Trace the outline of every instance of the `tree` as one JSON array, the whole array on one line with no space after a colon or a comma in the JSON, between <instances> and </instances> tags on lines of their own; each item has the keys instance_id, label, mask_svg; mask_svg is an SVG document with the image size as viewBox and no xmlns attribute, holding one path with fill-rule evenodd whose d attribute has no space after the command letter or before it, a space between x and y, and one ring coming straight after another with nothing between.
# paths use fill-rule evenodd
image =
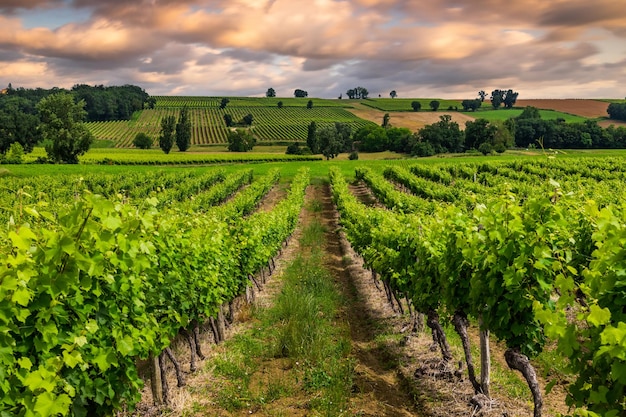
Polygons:
<instances>
[{"instance_id":1,"label":"tree","mask_svg":"<svg viewBox=\"0 0 626 417\"><path fill-rule=\"evenodd\" d=\"M453 121L450 115L446 114L439 117L440 121L431 125L427 125L418 131L418 142L427 143L431 145L435 153L456 152L462 152L464 143L464 134L460 129L458 123Z\"/></svg>"},{"instance_id":2,"label":"tree","mask_svg":"<svg viewBox=\"0 0 626 417\"><path fill-rule=\"evenodd\" d=\"M497 89L492 91L491 96L491 100L492 106L494 109L498 109L500 107L504 100L504 91Z\"/></svg>"},{"instance_id":3,"label":"tree","mask_svg":"<svg viewBox=\"0 0 626 417\"><path fill-rule=\"evenodd\" d=\"M421 103L418 101L412 101L411 103L411 107L412 107L414 111L419 111L421 108Z\"/></svg>"},{"instance_id":4,"label":"tree","mask_svg":"<svg viewBox=\"0 0 626 417\"><path fill-rule=\"evenodd\" d=\"M384 128L386 128L390 127L390 122L389 124L390 117L389 113L385 113L384 118L383 116L383 121L381 126Z\"/></svg>"},{"instance_id":5,"label":"tree","mask_svg":"<svg viewBox=\"0 0 626 417\"><path fill-rule=\"evenodd\" d=\"M152 98L140 87L131 85L117 86L106 86L101 85L91 86L84 84L77 84L72 87L71 91L74 95L75 101L84 100L86 104L85 109L87 113L86 121L130 120L134 112L142 110L146 108L153 108L156 104L156 99Z\"/></svg>"},{"instance_id":6,"label":"tree","mask_svg":"<svg viewBox=\"0 0 626 417\"><path fill-rule=\"evenodd\" d=\"M406 128L391 127L386 130L388 141L388 149L395 152L406 153L410 153L410 148L409 144L412 136L410 129Z\"/></svg>"},{"instance_id":7,"label":"tree","mask_svg":"<svg viewBox=\"0 0 626 417\"><path fill-rule=\"evenodd\" d=\"M503 100L503 104L504 104L506 108L510 109L511 108L515 105L517 97L518 97L518 93L513 91L514 90L509 89L504 93Z\"/></svg>"},{"instance_id":8,"label":"tree","mask_svg":"<svg viewBox=\"0 0 626 417\"><path fill-rule=\"evenodd\" d=\"M365 88L360 86L353 89L349 89L347 92L348 97L351 99L367 99L369 94L369 91Z\"/></svg>"},{"instance_id":9,"label":"tree","mask_svg":"<svg viewBox=\"0 0 626 417\"><path fill-rule=\"evenodd\" d=\"M245 125L250 126L252 125L254 119L253 115L249 113L250 114L245 115L242 120Z\"/></svg>"},{"instance_id":10,"label":"tree","mask_svg":"<svg viewBox=\"0 0 626 417\"><path fill-rule=\"evenodd\" d=\"M171 115L164 117L161 121L161 130L159 138L159 145L165 154L169 154L173 146L175 139L176 118Z\"/></svg>"},{"instance_id":11,"label":"tree","mask_svg":"<svg viewBox=\"0 0 626 417\"><path fill-rule=\"evenodd\" d=\"M487 120L480 118L473 121L467 121L465 131L465 150L478 149L484 143L493 144L496 133L498 129Z\"/></svg>"},{"instance_id":12,"label":"tree","mask_svg":"<svg viewBox=\"0 0 626 417\"><path fill-rule=\"evenodd\" d=\"M183 152L190 148L191 140L191 131L192 127L188 115L188 110L184 106L180 113L179 119L176 125L176 129L175 133L177 146L181 152Z\"/></svg>"},{"instance_id":13,"label":"tree","mask_svg":"<svg viewBox=\"0 0 626 417\"><path fill-rule=\"evenodd\" d=\"M343 151L348 152L353 150L352 129L351 125L346 123L339 122L335 122L335 128L337 131L343 144Z\"/></svg>"},{"instance_id":14,"label":"tree","mask_svg":"<svg viewBox=\"0 0 626 417\"><path fill-rule=\"evenodd\" d=\"M317 142L319 145L320 151L326 158L328 160L338 155L341 151L343 147L343 144L337 131L334 125L325 125L316 131Z\"/></svg>"},{"instance_id":15,"label":"tree","mask_svg":"<svg viewBox=\"0 0 626 417\"><path fill-rule=\"evenodd\" d=\"M359 129L355 135L355 140L360 142L359 150L363 152L379 152L387 150L389 147L387 132L387 130L382 127L373 125L369 125Z\"/></svg>"},{"instance_id":16,"label":"tree","mask_svg":"<svg viewBox=\"0 0 626 417\"><path fill-rule=\"evenodd\" d=\"M271 98L276 97L276 93L274 89L269 87L266 93L266 97Z\"/></svg>"},{"instance_id":17,"label":"tree","mask_svg":"<svg viewBox=\"0 0 626 417\"><path fill-rule=\"evenodd\" d=\"M626 121L626 103L610 103L607 109L607 113L608 113L610 119L622 120Z\"/></svg>"},{"instance_id":18,"label":"tree","mask_svg":"<svg viewBox=\"0 0 626 417\"><path fill-rule=\"evenodd\" d=\"M78 157L89 150L94 138L83 122L86 116L85 105L84 101L74 102L73 96L68 93L57 93L49 96L41 100L36 106L41 118L41 130L47 154L49 159L56 162L73 163L78 163Z\"/></svg>"},{"instance_id":19,"label":"tree","mask_svg":"<svg viewBox=\"0 0 626 417\"><path fill-rule=\"evenodd\" d=\"M392 90L390 93L390 97L393 99L397 97L397 93L396 90Z\"/></svg>"},{"instance_id":20,"label":"tree","mask_svg":"<svg viewBox=\"0 0 626 417\"><path fill-rule=\"evenodd\" d=\"M232 115L228 114L224 114L223 117L224 120L227 127L232 127L233 123L233 120Z\"/></svg>"},{"instance_id":21,"label":"tree","mask_svg":"<svg viewBox=\"0 0 626 417\"><path fill-rule=\"evenodd\" d=\"M317 140L316 132L317 128L316 123L317 122L313 121L309 124L308 128L307 137L307 145L309 148L312 154L316 154L319 153L319 148Z\"/></svg>"},{"instance_id":22,"label":"tree","mask_svg":"<svg viewBox=\"0 0 626 417\"><path fill-rule=\"evenodd\" d=\"M41 133L39 127L39 118L35 113L35 108L31 101L25 99L20 97L9 97L4 99L0 106L0 154L5 154L13 143L19 143L25 152L31 152L35 144L41 140Z\"/></svg>"},{"instance_id":23,"label":"tree","mask_svg":"<svg viewBox=\"0 0 626 417\"><path fill-rule=\"evenodd\" d=\"M304 90L298 89L297 88L294 92L294 96L298 98L303 98L308 97L308 92Z\"/></svg>"},{"instance_id":24,"label":"tree","mask_svg":"<svg viewBox=\"0 0 626 417\"><path fill-rule=\"evenodd\" d=\"M256 143L256 140L252 134L248 129L238 129L229 132L227 138L229 143L228 148L229 151L238 152L246 152L252 149Z\"/></svg>"},{"instance_id":25,"label":"tree","mask_svg":"<svg viewBox=\"0 0 626 417\"><path fill-rule=\"evenodd\" d=\"M463 106L464 111L474 111L481 107L482 102L481 99L473 99L469 100L464 100L461 102L462 108Z\"/></svg>"},{"instance_id":26,"label":"tree","mask_svg":"<svg viewBox=\"0 0 626 417\"><path fill-rule=\"evenodd\" d=\"M515 137L514 133L515 129L515 119L509 119L505 121L491 121L490 124L496 127L496 131L493 140L494 149L501 154L505 150L514 146L515 142Z\"/></svg>"},{"instance_id":27,"label":"tree","mask_svg":"<svg viewBox=\"0 0 626 417\"><path fill-rule=\"evenodd\" d=\"M142 149L150 149L152 145L152 138L149 137L146 133L140 132L135 137L133 141L133 145L137 148Z\"/></svg>"},{"instance_id":28,"label":"tree","mask_svg":"<svg viewBox=\"0 0 626 417\"><path fill-rule=\"evenodd\" d=\"M228 98L222 98L220 104L219 108L221 109L225 109L227 105L230 101Z\"/></svg>"},{"instance_id":29,"label":"tree","mask_svg":"<svg viewBox=\"0 0 626 417\"><path fill-rule=\"evenodd\" d=\"M278 101L277 106L279 109L283 108L283 101Z\"/></svg>"},{"instance_id":30,"label":"tree","mask_svg":"<svg viewBox=\"0 0 626 417\"><path fill-rule=\"evenodd\" d=\"M484 102L485 98L486 98L487 94L484 90L480 90L478 93L480 102Z\"/></svg>"},{"instance_id":31,"label":"tree","mask_svg":"<svg viewBox=\"0 0 626 417\"><path fill-rule=\"evenodd\" d=\"M440 105L440 102L437 100L432 100L429 104L429 105L433 111L437 111Z\"/></svg>"},{"instance_id":32,"label":"tree","mask_svg":"<svg viewBox=\"0 0 626 417\"><path fill-rule=\"evenodd\" d=\"M313 102L312 100L308 100L307 105L306 104L307 109L309 109L313 108Z\"/></svg>"},{"instance_id":33,"label":"tree","mask_svg":"<svg viewBox=\"0 0 626 417\"><path fill-rule=\"evenodd\" d=\"M520 115L516 117L517 120L526 119L540 119L541 115L538 108L531 106L526 106Z\"/></svg>"}]
</instances>

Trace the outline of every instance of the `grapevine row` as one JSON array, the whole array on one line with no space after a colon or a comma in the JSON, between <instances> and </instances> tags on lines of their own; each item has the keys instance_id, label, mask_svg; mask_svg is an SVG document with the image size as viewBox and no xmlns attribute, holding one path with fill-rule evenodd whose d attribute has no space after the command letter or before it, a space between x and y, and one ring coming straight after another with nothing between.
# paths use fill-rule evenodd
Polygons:
<instances>
[{"instance_id":1,"label":"grapevine row","mask_svg":"<svg viewBox=\"0 0 626 417\"><path fill-rule=\"evenodd\" d=\"M570 387L569 403L579 408L576 415L622 415L626 410L624 398L626 383L626 315L622 295L626 285L618 276L626 270L626 256L619 241L626 236L626 219L622 209L611 205L601 210L592 202L582 209L574 196L554 198L554 194L539 193L522 201L509 197L491 199L469 211L451 206L441 208L426 216L396 214L385 210L367 208L355 200L338 170L331 170L334 199L340 212L341 222L352 245L363 257L367 266L375 270L394 291L408 296L416 309L428 316L428 324L437 335L444 359L451 359L439 321L439 314L448 315L462 337L469 316L483 323L483 328L508 344L505 358L509 367L521 371L528 382L534 397L535 416L541 415L542 398L533 367L528 359L542 350L548 336L557 341L559 352L569 359L576 380ZM476 379L468 347L466 357L470 378L477 392L489 393L489 389ZM566 311L577 312L576 320L567 319Z\"/></svg>"}]
</instances>

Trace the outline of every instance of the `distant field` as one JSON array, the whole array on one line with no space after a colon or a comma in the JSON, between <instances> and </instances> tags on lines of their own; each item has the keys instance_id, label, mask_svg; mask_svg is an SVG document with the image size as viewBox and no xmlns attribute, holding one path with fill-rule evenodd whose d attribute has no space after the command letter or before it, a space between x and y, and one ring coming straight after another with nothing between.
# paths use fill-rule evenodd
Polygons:
<instances>
[{"instance_id":1,"label":"distant field","mask_svg":"<svg viewBox=\"0 0 626 417\"><path fill-rule=\"evenodd\" d=\"M230 114L235 121L241 120L246 114L252 114L254 118L252 129L259 141L302 141L306 140L308 126L312 120L320 125L341 122L350 124L354 130L372 123L358 117L341 107L314 107L310 110L303 106L297 107L287 106L282 108L258 106L254 107L234 106L228 106L223 110L216 107L189 107L189 112L192 125L192 145L227 143L227 135L229 131L223 119L224 114ZM163 106L155 109L143 110L137 117L130 121L96 122L88 123L87 126L97 139L114 141L117 147L132 147L132 141L138 132L142 132L151 136L156 146L160 128L161 120L165 117L171 115L178 117L181 107L167 107Z\"/></svg>"},{"instance_id":2,"label":"distant field","mask_svg":"<svg viewBox=\"0 0 626 417\"><path fill-rule=\"evenodd\" d=\"M626 127L626 121L623 121L611 119L606 119L608 120L603 120L598 123L601 127L606 128L612 125L612 126L617 127Z\"/></svg>"},{"instance_id":3,"label":"distant field","mask_svg":"<svg viewBox=\"0 0 626 417\"><path fill-rule=\"evenodd\" d=\"M466 114L470 114L474 116L474 118L481 118L489 120L506 120L510 118L519 116L524 110L520 108L506 109L502 108L498 110L481 110L471 113L464 113ZM560 118L565 120L566 122L571 123L584 122L587 118L551 110L540 110L541 118L548 120L555 120Z\"/></svg>"},{"instance_id":4,"label":"distant field","mask_svg":"<svg viewBox=\"0 0 626 417\"><path fill-rule=\"evenodd\" d=\"M451 116L453 121L457 122L463 130L465 127L465 122L474 120L474 114L454 111L450 112L444 111L439 111L435 112L431 111L407 112L395 112L391 111L387 112L364 106L360 108L349 109L350 112L361 118L366 119L381 125L385 112L390 115L389 123L394 127L407 128L414 132L429 124L435 123L439 121L442 115L447 114Z\"/></svg>"},{"instance_id":5,"label":"distant field","mask_svg":"<svg viewBox=\"0 0 626 417\"><path fill-rule=\"evenodd\" d=\"M177 108L187 106L191 108L198 107L204 108L209 107L219 107L222 99L227 98L230 100L227 105L227 108L238 107L278 107L278 102L282 102L284 107L300 107L305 108L310 99L313 103L313 107L350 107L350 100L310 98L279 97L269 98L263 97L213 97L191 96L155 96L156 100L156 108L166 108L173 107Z\"/></svg>"},{"instance_id":6,"label":"distant field","mask_svg":"<svg viewBox=\"0 0 626 417\"><path fill-rule=\"evenodd\" d=\"M449 110L448 107L460 109L462 108L460 100L456 100L433 98L397 98L393 99L389 98L371 98L373 99L361 100L361 104L383 111L413 111L411 104L414 100L420 102L421 106L421 111L432 111L430 107L430 102L435 100L440 102L439 111Z\"/></svg>"},{"instance_id":7,"label":"distant field","mask_svg":"<svg viewBox=\"0 0 626 417\"><path fill-rule=\"evenodd\" d=\"M374 98L362 100L279 97L272 98L258 97L227 97L229 101L225 109L218 108L223 97L177 96L156 96L156 107L136 113L131 121L94 122L86 124L103 147L113 143L115 147L133 147L132 142L137 133L142 132L151 136L156 146L162 118L169 115L178 117L181 107L189 108L192 125L192 145L215 145L227 143L228 130L223 119L224 114L230 114L236 122L248 114L254 115L253 131L259 142L289 142L306 140L308 126L313 120L319 125L341 122L350 124L354 130L372 123L380 125L384 114L390 113L392 126L403 127L416 131L424 126L438 121L440 116L447 113L464 128L466 121L481 118L492 120L504 120L519 115L524 107L529 105L541 109L542 117L546 119L561 118L568 122L581 122L589 118L605 118L609 100L568 99L564 100L518 100L515 109L490 110L488 100L478 112L447 111L449 107L461 109L461 100L422 98ZM433 100L440 101L440 106L437 112L430 110L429 103ZM420 112L413 112L411 105L412 101L419 101L422 106ZM314 108L305 108L310 99ZM278 102L282 102L282 108L278 108ZM603 121L602 126L612 123Z\"/></svg>"},{"instance_id":8,"label":"distant field","mask_svg":"<svg viewBox=\"0 0 626 417\"><path fill-rule=\"evenodd\" d=\"M515 107L521 107L532 106L541 109L553 110L583 117L591 118L604 117L608 116L607 112L608 102L602 100L580 99L531 99L529 100L517 100Z\"/></svg>"}]
</instances>

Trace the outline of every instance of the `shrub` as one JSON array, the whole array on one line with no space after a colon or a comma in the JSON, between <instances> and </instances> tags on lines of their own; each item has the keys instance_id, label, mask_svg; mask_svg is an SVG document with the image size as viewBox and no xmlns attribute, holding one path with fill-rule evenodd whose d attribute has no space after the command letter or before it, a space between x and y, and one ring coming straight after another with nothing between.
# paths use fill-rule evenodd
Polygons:
<instances>
[{"instance_id":1,"label":"shrub","mask_svg":"<svg viewBox=\"0 0 626 417\"><path fill-rule=\"evenodd\" d=\"M0 155L0 163L7 164L21 164L23 161L24 150L21 144L17 142L15 142L10 145L9 149L5 155Z\"/></svg>"},{"instance_id":2,"label":"shrub","mask_svg":"<svg viewBox=\"0 0 626 417\"><path fill-rule=\"evenodd\" d=\"M300 148L300 144L298 142L294 142L287 147L286 154L291 155L301 155L303 154L303 150Z\"/></svg>"},{"instance_id":3,"label":"shrub","mask_svg":"<svg viewBox=\"0 0 626 417\"><path fill-rule=\"evenodd\" d=\"M349 160L358 160L359 156L358 157L358 152L354 151L349 154Z\"/></svg>"},{"instance_id":4,"label":"shrub","mask_svg":"<svg viewBox=\"0 0 626 417\"><path fill-rule=\"evenodd\" d=\"M415 156L424 157L431 156L435 154L435 150L431 143L425 142L416 142L411 151L411 154Z\"/></svg>"},{"instance_id":5,"label":"shrub","mask_svg":"<svg viewBox=\"0 0 626 417\"><path fill-rule=\"evenodd\" d=\"M503 154L506 150L506 146L502 143L497 143L493 148L494 151L501 154L502 152Z\"/></svg>"},{"instance_id":6,"label":"shrub","mask_svg":"<svg viewBox=\"0 0 626 417\"><path fill-rule=\"evenodd\" d=\"M487 155L492 153L493 149L490 143L484 142L479 146L478 151L482 153L483 155Z\"/></svg>"},{"instance_id":7,"label":"shrub","mask_svg":"<svg viewBox=\"0 0 626 417\"><path fill-rule=\"evenodd\" d=\"M152 145L152 138L151 138L146 134L142 132L139 132L135 137L133 141L133 145L137 148L142 149L150 149Z\"/></svg>"},{"instance_id":8,"label":"shrub","mask_svg":"<svg viewBox=\"0 0 626 417\"><path fill-rule=\"evenodd\" d=\"M256 140L249 130L242 129L237 129L228 133L228 143L229 141L228 149L229 151L238 152L246 152L252 149L255 144L256 144Z\"/></svg>"}]
</instances>

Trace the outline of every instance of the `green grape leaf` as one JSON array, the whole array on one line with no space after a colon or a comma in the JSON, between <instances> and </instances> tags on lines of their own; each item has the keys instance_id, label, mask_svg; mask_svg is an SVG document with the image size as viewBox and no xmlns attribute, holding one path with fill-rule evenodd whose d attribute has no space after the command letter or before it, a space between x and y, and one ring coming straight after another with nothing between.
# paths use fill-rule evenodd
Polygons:
<instances>
[{"instance_id":1,"label":"green grape leaf","mask_svg":"<svg viewBox=\"0 0 626 417\"><path fill-rule=\"evenodd\" d=\"M24 307L28 306L30 302L32 294L31 290L27 288L18 288L13 294L10 300Z\"/></svg>"},{"instance_id":2,"label":"green grape leaf","mask_svg":"<svg viewBox=\"0 0 626 417\"><path fill-rule=\"evenodd\" d=\"M611 311L607 308L601 308L596 305L591 305L589 310L591 311L587 317L587 322L597 327L604 325L610 322L611 318Z\"/></svg>"},{"instance_id":3,"label":"green grape leaf","mask_svg":"<svg viewBox=\"0 0 626 417\"><path fill-rule=\"evenodd\" d=\"M32 364L31 360L27 357L22 357L17 360L17 362L18 364L21 368L29 370L31 369L33 364Z\"/></svg>"},{"instance_id":4,"label":"green grape leaf","mask_svg":"<svg viewBox=\"0 0 626 417\"><path fill-rule=\"evenodd\" d=\"M49 392L43 392L36 397L34 410L43 417L62 415L66 415L69 411L69 407L71 403L71 400L67 394L62 394L55 397L54 395Z\"/></svg>"}]
</instances>

